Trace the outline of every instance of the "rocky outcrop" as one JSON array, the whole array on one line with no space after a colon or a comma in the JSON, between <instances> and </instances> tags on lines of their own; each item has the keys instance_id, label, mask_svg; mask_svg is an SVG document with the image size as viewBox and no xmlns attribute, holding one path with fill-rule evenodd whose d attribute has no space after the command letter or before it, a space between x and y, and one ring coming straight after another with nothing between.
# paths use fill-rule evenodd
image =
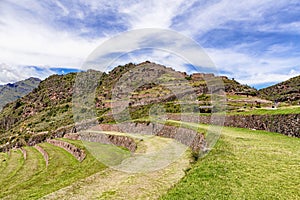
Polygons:
<instances>
[{"instance_id":1,"label":"rocky outcrop","mask_svg":"<svg viewBox=\"0 0 300 200\"><path fill-rule=\"evenodd\" d=\"M73 155L77 160L81 162L82 161L83 161L86 155L84 151L79 148L78 148L75 146L67 142L58 140L51 139L47 139L47 142L53 145L60 147L64 149Z\"/></svg>"},{"instance_id":2,"label":"rocky outcrop","mask_svg":"<svg viewBox=\"0 0 300 200\"><path fill-rule=\"evenodd\" d=\"M46 132L42 132L34 134L30 137L27 143L28 146L33 146L37 144L45 141L46 139L50 137L49 132L45 131Z\"/></svg>"},{"instance_id":3,"label":"rocky outcrop","mask_svg":"<svg viewBox=\"0 0 300 200\"><path fill-rule=\"evenodd\" d=\"M275 132L290 136L296 137L300 137L300 114L283 114L279 115L230 115L225 117L224 123L220 123L219 118L220 120L221 116L214 116L213 118L210 116L184 116L184 119L190 122L193 122L207 124L214 124L227 126L234 127L254 129L261 130L265 130L271 132ZM177 120L181 120L181 115L171 115L171 114L167 116L170 119Z\"/></svg>"},{"instance_id":4,"label":"rocky outcrop","mask_svg":"<svg viewBox=\"0 0 300 200\"><path fill-rule=\"evenodd\" d=\"M48 153L41 147L37 145L35 145L34 148L36 148L43 156L46 164L46 168L48 166L48 162L49 158Z\"/></svg>"},{"instance_id":5,"label":"rocky outcrop","mask_svg":"<svg viewBox=\"0 0 300 200\"><path fill-rule=\"evenodd\" d=\"M7 117L2 117L4 118L0 119L0 129L6 130L6 131L10 129L13 125L19 121L19 118L9 116L5 116Z\"/></svg>"}]
</instances>

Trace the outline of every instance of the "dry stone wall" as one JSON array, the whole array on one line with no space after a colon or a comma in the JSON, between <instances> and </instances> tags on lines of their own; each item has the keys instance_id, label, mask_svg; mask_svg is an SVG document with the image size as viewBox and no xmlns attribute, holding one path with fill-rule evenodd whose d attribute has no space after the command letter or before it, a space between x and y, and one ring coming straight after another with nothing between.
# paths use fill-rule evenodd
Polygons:
<instances>
[{"instance_id":1,"label":"dry stone wall","mask_svg":"<svg viewBox=\"0 0 300 200\"><path fill-rule=\"evenodd\" d=\"M84 151L79 148L78 148L75 146L67 142L58 140L51 139L47 139L47 142L56 146L60 147L64 149L70 153L78 160L81 162L85 157L86 155Z\"/></svg>"},{"instance_id":2,"label":"dry stone wall","mask_svg":"<svg viewBox=\"0 0 300 200\"><path fill-rule=\"evenodd\" d=\"M95 142L101 143L104 144L110 144L123 147L128 149L129 151L134 152L136 151L137 145L134 140L135 139L125 136L113 135L109 134L95 133L86 131L75 134L67 134L63 137L74 140L78 140L80 139L84 141Z\"/></svg>"},{"instance_id":3,"label":"dry stone wall","mask_svg":"<svg viewBox=\"0 0 300 200\"><path fill-rule=\"evenodd\" d=\"M46 168L48 166L48 162L49 158L48 153L41 147L37 145L33 146L43 155L46 165Z\"/></svg>"},{"instance_id":4,"label":"dry stone wall","mask_svg":"<svg viewBox=\"0 0 300 200\"><path fill-rule=\"evenodd\" d=\"M197 152L201 150L205 150L206 144L203 134L200 134L193 130L188 129L180 127L170 126L165 125L156 123L133 123L127 122L129 123L115 124L101 124L97 127L99 130L106 131L113 131L124 132L129 133L154 135L163 137L170 138L177 140L177 141L190 147L193 151Z\"/></svg>"},{"instance_id":5,"label":"dry stone wall","mask_svg":"<svg viewBox=\"0 0 300 200\"><path fill-rule=\"evenodd\" d=\"M224 126L225 126L254 129L261 130L265 130L271 132L275 132L290 136L296 137L300 137L300 114L282 114L280 115L230 115L225 117ZM183 117L190 122L195 122L207 124L213 124L222 125L219 121L217 115L214 119L215 121L211 120L211 116L191 116L193 115L187 116L187 115ZM180 115L169 114L168 119L178 120L182 119Z\"/></svg>"},{"instance_id":6,"label":"dry stone wall","mask_svg":"<svg viewBox=\"0 0 300 200\"><path fill-rule=\"evenodd\" d=\"M20 149L22 152L24 159L25 161L27 158L27 153L25 149L21 147Z\"/></svg>"}]
</instances>

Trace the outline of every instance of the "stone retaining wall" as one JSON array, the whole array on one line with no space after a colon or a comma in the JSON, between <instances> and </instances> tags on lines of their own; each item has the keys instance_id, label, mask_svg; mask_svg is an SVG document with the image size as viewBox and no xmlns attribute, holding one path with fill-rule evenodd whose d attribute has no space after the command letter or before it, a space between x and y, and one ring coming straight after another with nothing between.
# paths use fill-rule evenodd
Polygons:
<instances>
[{"instance_id":1,"label":"stone retaining wall","mask_svg":"<svg viewBox=\"0 0 300 200\"><path fill-rule=\"evenodd\" d=\"M47 142L56 146L60 147L64 149L70 153L78 160L81 162L85 157L86 155L84 151L69 143L64 141L57 140L51 139L47 139Z\"/></svg>"},{"instance_id":2,"label":"stone retaining wall","mask_svg":"<svg viewBox=\"0 0 300 200\"><path fill-rule=\"evenodd\" d=\"M127 122L129 123L115 124L101 124L95 128L99 129L97 130L108 131L113 131L129 133L142 134L159 136L163 137L170 138L177 140L177 141L190 147L193 151L197 152L201 150L205 150L206 144L203 134L200 134L193 130L188 129L180 127L171 126L167 126L162 124L154 123L133 123Z\"/></svg>"},{"instance_id":3,"label":"stone retaining wall","mask_svg":"<svg viewBox=\"0 0 300 200\"><path fill-rule=\"evenodd\" d=\"M46 168L48 166L48 162L49 158L48 153L41 147L37 145L33 146L43 155L46 165Z\"/></svg>"},{"instance_id":4,"label":"stone retaining wall","mask_svg":"<svg viewBox=\"0 0 300 200\"><path fill-rule=\"evenodd\" d=\"M129 151L134 152L136 151L137 145L134 140L135 139L126 136L122 136L116 135L96 133L86 131L75 134L67 134L63 137L74 140L80 140L92 142L96 142L104 144L110 144L123 147L128 149Z\"/></svg>"},{"instance_id":5,"label":"stone retaining wall","mask_svg":"<svg viewBox=\"0 0 300 200\"><path fill-rule=\"evenodd\" d=\"M254 129L261 130L265 130L271 132L275 132L290 136L300 137L300 114L282 114L280 115L230 115L225 117L224 126L225 126ZM211 121L211 116L191 116L185 115L184 118L190 122L196 122L206 124L213 124L222 125L221 121L222 121L221 116L215 116L214 119L216 121ZM180 115L169 114L168 119L178 120L182 119Z\"/></svg>"},{"instance_id":6,"label":"stone retaining wall","mask_svg":"<svg viewBox=\"0 0 300 200\"><path fill-rule=\"evenodd\" d=\"M20 149L23 155L25 161L27 158L27 153L25 149L21 147Z\"/></svg>"}]
</instances>

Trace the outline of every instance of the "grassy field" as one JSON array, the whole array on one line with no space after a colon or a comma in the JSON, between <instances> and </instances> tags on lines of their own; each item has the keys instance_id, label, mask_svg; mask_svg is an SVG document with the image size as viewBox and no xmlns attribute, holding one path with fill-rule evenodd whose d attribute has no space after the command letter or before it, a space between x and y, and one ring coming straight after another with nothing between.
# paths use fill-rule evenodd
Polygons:
<instances>
[{"instance_id":1,"label":"grassy field","mask_svg":"<svg viewBox=\"0 0 300 200\"><path fill-rule=\"evenodd\" d=\"M143 140L139 141L137 153L130 157L130 165L127 166L124 162L118 167L108 168L92 175L84 179L77 181L72 184L46 196L42 199L158 199L160 195L166 193L168 189L181 179L185 175L184 171L190 167L191 156L191 152L183 145L173 141L172 139L149 135L129 134L114 132L108 132L109 134L122 135L127 135L137 139L142 138ZM172 146L174 150L180 148L181 152L176 159L164 166L164 161L172 158ZM109 151L114 149L109 147L103 152L96 151L104 149L98 149L97 144L95 151L103 156L111 155ZM156 169L152 170L151 163L159 164ZM135 172L137 169L142 169L137 173L126 173L129 171ZM161 156L160 160L152 160L150 164L148 159L156 159ZM146 172L141 171L146 168L150 170ZM148 166L144 166L145 163L150 165ZM156 154L159 156L150 156ZM167 145L168 149L164 149Z\"/></svg>"},{"instance_id":2,"label":"grassy field","mask_svg":"<svg viewBox=\"0 0 300 200\"><path fill-rule=\"evenodd\" d=\"M103 144L94 142L70 140L68 139L63 138L59 139L62 140L78 146L78 145L82 145L86 146L81 148L86 148L92 155L93 157L102 163L108 166L112 166L120 164L123 160L129 157L130 157L130 151L124 148L119 147L114 145Z\"/></svg>"},{"instance_id":3,"label":"grassy field","mask_svg":"<svg viewBox=\"0 0 300 200\"><path fill-rule=\"evenodd\" d=\"M9 183L11 178L20 170L24 162L23 154L22 154L20 150L13 150L7 155L2 154L1 158L2 157L4 157L2 160L1 167L2 165L2 170L0 176L0 182L1 186L4 185L4 186ZM4 193L3 192L2 189L4 188L2 187L0 187L0 194Z\"/></svg>"},{"instance_id":4,"label":"grassy field","mask_svg":"<svg viewBox=\"0 0 300 200\"><path fill-rule=\"evenodd\" d=\"M25 160L20 150L13 150L9 153L0 153L0 199L37 199L43 197L43 199L66 199L70 198L81 199L171 199L294 199L300 199L299 187L300 183L300 139L263 131L255 131L247 129L223 127L221 137L211 151L191 166L191 152L187 151L171 164L156 171L144 173L128 173L108 168L98 161L86 150L87 156L81 163L65 150L47 143L38 144L49 154L49 164L47 168L41 154L34 147L25 147L28 156ZM135 133L138 142L138 153L151 153L163 148L171 139L152 136L141 136ZM113 156L124 160L129 152L122 149L116 150L114 146L102 145L98 150L102 156L115 151L117 155ZM196 130L202 133L208 129L210 125L201 125L192 123L167 120L168 125L177 126L181 123L184 127ZM84 144L80 141L61 139L79 147L85 149ZM113 133L109 133L124 135L124 133ZM166 159L169 157L162 154Z\"/></svg>"},{"instance_id":5,"label":"grassy field","mask_svg":"<svg viewBox=\"0 0 300 200\"><path fill-rule=\"evenodd\" d=\"M27 158L25 161L20 150L12 150L6 161L6 165L1 164L2 172L1 170L0 181L1 185L0 190L0 199L37 199L47 194L57 190L83 178L84 178L102 170L106 167L94 158L87 152L87 155L84 161L80 163L80 162L65 150L47 143L43 143L39 145L49 154L49 164L47 168L44 159L38 151L32 147L26 147L27 154ZM6 157L8 156L5 154L1 154L1 158ZM80 141L77 141L77 145L80 145Z\"/></svg>"},{"instance_id":6,"label":"grassy field","mask_svg":"<svg viewBox=\"0 0 300 200\"><path fill-rule=\"evenodd\" d=\"M248 111L242 112L231 112L227 114L232 115L267 115L284 114L300 114L300 106L290 106L288 107L280 107L276 109L268 109L264 108L256 109Z\"/></svg>"},{"instance_id":7,"label":"grassy field","mask_svg":"<svg viewBox=\"0 0 300 200\"><path fill-rule=\"evenodd\" d=\"M222 135L215 147L208 155L200 159L180 182L165 195L161 199L254 199L300 199L300 194L299 190L300 182L300 172L299 168L300 162L300 138L292 138L275 133L271 133L263 131L254 131L246 129L234 128L223 128ZM202 128L207 128L209 126L193 124ZM187 124L192 125L192 123Z\"/></svg>"}]
</instances>

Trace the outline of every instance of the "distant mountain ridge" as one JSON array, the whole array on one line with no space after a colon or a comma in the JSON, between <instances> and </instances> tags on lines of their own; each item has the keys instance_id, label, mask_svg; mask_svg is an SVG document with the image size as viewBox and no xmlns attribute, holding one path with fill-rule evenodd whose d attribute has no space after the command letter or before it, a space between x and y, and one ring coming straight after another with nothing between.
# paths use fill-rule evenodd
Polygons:
<instances>
[{"instance_id":1,"label":"distant mountain ridge","mask_svg":"<svg viewBox=\"0 0 300 200\"><path fill-rule=\"evenodd\" d=\"M15 101L15 100L24 96L31 92L34 88L36 88L41 81L39 78L31 77L30 78L14 83L9 83L5 85L0 85L0 110L8 103Z\"/></svg>"},{"instance_id":2,"label":"distant mountain ridge","mask_svg":"<svg viewBox=\"0 0 300 200\"><path fill-rule=\"evenodd\" d=\"M296 76L288 80L260 90L258 91L259 95L260 96L266 99L279 102L287 102L295 105L300 103L300 76Z\"/></svg>"}]
</instances>

